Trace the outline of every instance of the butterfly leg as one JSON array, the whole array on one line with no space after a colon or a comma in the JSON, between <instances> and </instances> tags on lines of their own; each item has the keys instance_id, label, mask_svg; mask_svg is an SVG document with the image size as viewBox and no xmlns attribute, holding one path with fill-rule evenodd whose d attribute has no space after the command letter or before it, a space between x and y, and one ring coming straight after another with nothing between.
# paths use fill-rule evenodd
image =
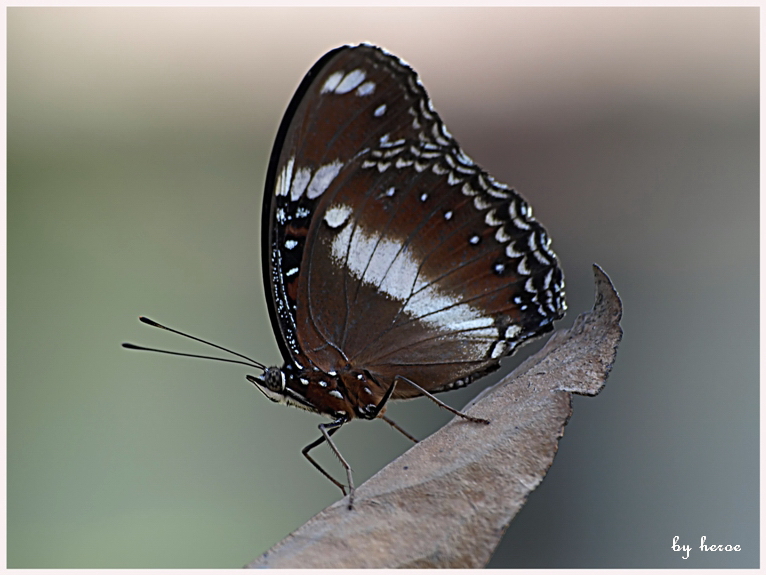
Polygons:
<instances>
[{"instance_id":1,"label":"butterfly leg","mask_svg":"<svg viewBox=\"0 0 766 575\"><path fill-rule=\"evenodd\" d=\"M385 416L380 416L380 418L409 439L415 443L420 441L417 439L402 428L392 420Z\"/></svg>"},{"instance_id":2,"label":"butterfly leg","mask_svg":"<svg viewBox=\"0 0 766 575\"><path fill-rule=\"evenodd\" d=\"M394 391L396 384L396 380L394 380L392 384L391 384L382 398L375 407L375 408L368 411L363 417L371 420L377 418L380 414ZM380 384L372 375L369 371L365 370L365 376L379 385Z\"/></svg>"},{"instance_id":3,"label":"butterfly leg","mask_svg":"<svg viewBox=\"0 0 766 575\"><path fill-rule=\"evenodd\" d=\"M452 413L465 419L476 423L489 424L491 421L481 418L473 417L463 413L451 407L409 379L403 376L396 376L395 381L399 380L406 383L418 391L424 396L428 398L436 404Z\"/></svg>"},{"instance_id":4,"label":"butterfly leg","mask_svg":"<svg viewBox=\"0 0 766 575\"><path fill-rule=\"evenodd\" d=\"M349 509L353 509L353 501L355 488L353 483L352 470L350 466L343 457L331 437L341 426L348 422L348 418L340 418L332 422L325 424L321 424L317 427L323 435L307 446L303 448L302 453L309 461L312 465L334 484L341 489L344 495L349 495ZM349 492L347 494L345 486L334 478L326 471L307 453L314 448L322 444L323 442L327 442L329 446L344 468L346 472Z\"/></svg>"},{"instance_id":5,"label":"butterfly leg","mask_svg":"<svg viewBox=\"0 0 766 575\"><path fill-rule=\"evenodd\" d=\"M395 380L389 387L383 397L377 405L362 416L371 420L379 417L381 419L390 425L395 429L404 435L413 442L418 443L418 440L386 416L380 415L387 402L390 398L396 386L396 380ZM365 376L380 386L380 383L374 378L370 372L365 370Z\"/></svg>"}]
</instances>

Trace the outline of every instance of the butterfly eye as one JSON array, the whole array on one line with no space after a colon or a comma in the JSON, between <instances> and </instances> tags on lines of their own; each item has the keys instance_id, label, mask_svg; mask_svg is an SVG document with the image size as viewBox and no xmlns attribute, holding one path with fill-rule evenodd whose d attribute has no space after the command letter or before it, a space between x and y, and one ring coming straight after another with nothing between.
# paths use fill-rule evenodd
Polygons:
<instances>
[{"instance_id":1,"label":"butterfly eye","mask_svg":"<svg viewBox=\"0 0 766 575\"><path fill-rule=\"evenodd\" d=\"M284 373L278 368L268 368L260 379L267 389L274 392L282 392L285 388L286 382Z\"/></svg>"}]
</instances>

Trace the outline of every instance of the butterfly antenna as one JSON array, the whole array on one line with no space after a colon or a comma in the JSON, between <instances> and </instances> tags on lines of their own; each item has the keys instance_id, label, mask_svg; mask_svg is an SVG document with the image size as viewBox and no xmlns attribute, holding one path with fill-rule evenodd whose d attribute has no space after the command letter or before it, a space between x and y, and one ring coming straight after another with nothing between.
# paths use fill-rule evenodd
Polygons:
<instances>
[{"instance_id":1,"label":"butterfly antenna","mask_svg":"<svg viewBox=\"0 0 766 575\"><path fill-rule=\"evenodd\" d=\"M258 368L265 371L266 366L244 355L224 347L205 340L165 326L146 317L140 315L139 320L145 324L171 332L207 345L244 359L248 361L243 361L217 357L171 351L141 346L129 343L122 343L123 348L141 351L149 351L187 357L191 357L245 365Z\"/></svg>"}]
</instances>

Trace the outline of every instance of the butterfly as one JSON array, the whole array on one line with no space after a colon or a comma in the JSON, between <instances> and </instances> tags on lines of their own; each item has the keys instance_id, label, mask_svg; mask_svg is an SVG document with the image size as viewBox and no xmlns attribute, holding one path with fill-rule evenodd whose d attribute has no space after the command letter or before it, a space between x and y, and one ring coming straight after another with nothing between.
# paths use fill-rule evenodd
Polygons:
<instances>
[{"instance_id":1,"label":"butterfly","mask_svg":"<svg viewBox=\"0 0 766 575\"><path fill-rule=\"evenodd\" d=\"M293 97L279 127L268 168L262 215L262 266L270 318L285 363L271 368L248 359L262 374L246 378L270 399L331 418L318 426L321 436L303 449L303 455L349 497L349 508L353 507L354 486L351 470L331 436L352 419L382 419L415 440L384 415L388 400L426 396L469 421L489 423L451 409L432 395L464 386L494 370L524 342L549 332L566 311L563 275L545 229L533 218L530 206L514 189L494 179L461 149L439 117L415 71L405 61L374 45L338 47L324 55L307 73ZM326 442L346 470L347 486L334 479L308 452ZM152 326L165 327L143 317Z\"/></svg>"}]
</instances>

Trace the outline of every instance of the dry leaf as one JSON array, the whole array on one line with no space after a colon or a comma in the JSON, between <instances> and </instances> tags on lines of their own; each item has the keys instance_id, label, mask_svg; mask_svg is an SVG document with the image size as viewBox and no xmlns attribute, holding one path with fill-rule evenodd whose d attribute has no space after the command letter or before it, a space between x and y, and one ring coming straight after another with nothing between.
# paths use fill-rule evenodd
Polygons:
<instances>
[{"instance_id":1,"label":"dry leaf","mask_svg":"<svg viewBox=\"0 0 766 575\"><path fill-rule=\"evenodd\" d=\"M516 370L473 400L464 410L467 414L491 420L491 425L480 425L457 418L401 456L356 489L355 509L349 512L345 498L324 510L257 559L247 567L294 568L473 568L485 566L513 517L542 480L553 461L564 428L571 414L571 393L595 395L603 388L623 333L619 324L622 312L620 299L606 274L594 264L597 295L593 310L580 315L571 329L556 331L542 350L522 363Z\"/></svg>"}]
</instances>

